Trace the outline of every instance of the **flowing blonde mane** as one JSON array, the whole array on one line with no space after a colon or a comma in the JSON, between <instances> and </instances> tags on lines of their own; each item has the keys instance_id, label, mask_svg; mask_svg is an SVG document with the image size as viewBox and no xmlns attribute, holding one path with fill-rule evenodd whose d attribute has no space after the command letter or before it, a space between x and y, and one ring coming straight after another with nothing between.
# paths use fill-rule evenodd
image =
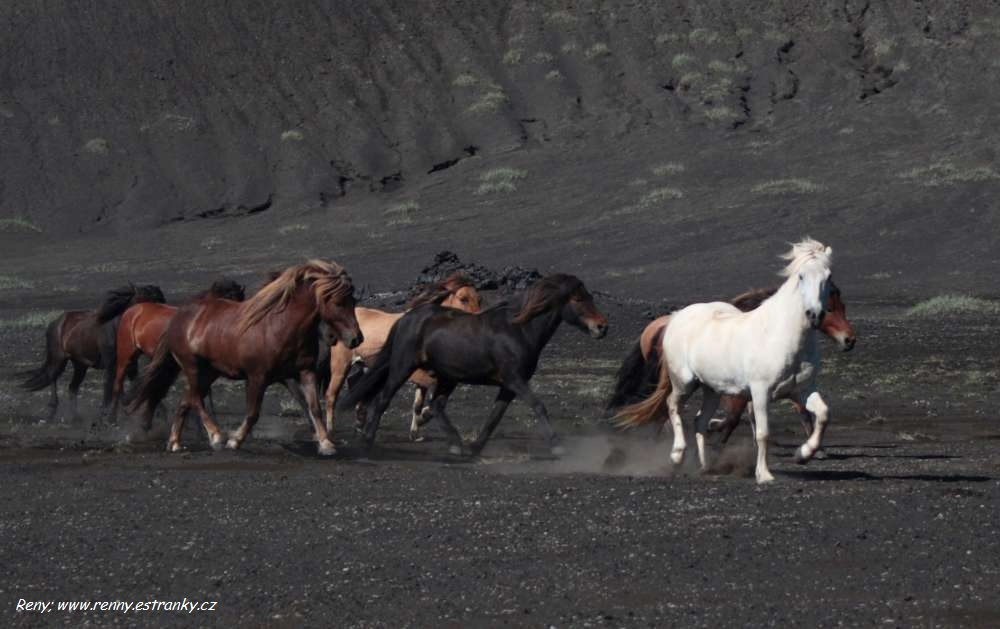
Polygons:
<instances>
[{"instance_id":1,"label":"flowing blonde mane","mask_svg":"<svg viewBox=\"0 0 1000 629\"><path fill-rule=\"evenodd\" d=\"M270 313L284 309L292 299L299 288L307 283L312 285L317 303L322 303L345 296L353 291L352 279L341 266L332 262L315 259L298 266L287 268L243 304L241 315L237 323L237 328L241 334L257 323Z\"/></svg>"},{"instance_id":2,"label":"flowing blonde mane","mask_svg":"<svg viewBox=\"0 0 1000 629\"><path fill-rule=\"evenodd\" d=\"M830 268L832 261L832 249L811 238L807 237L801 241L792 245L792 249L781 257L791 262L780 272L780 276L790 277L798 273L802 266L808 262L814 260L818 261L826 268Z\"/></svg>"}]
</instances>

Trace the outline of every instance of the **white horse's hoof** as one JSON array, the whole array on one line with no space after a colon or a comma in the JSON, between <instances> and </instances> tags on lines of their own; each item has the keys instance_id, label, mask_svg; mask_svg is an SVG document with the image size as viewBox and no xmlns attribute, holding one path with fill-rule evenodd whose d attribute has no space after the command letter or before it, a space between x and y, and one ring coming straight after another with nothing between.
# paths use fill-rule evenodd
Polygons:
<instances>
[{"instance_id":1,"label":"white horse's hoof","mask_svg":"<svg viewBox=\"0 0 1000 629\"><path fill-rule=\"evenodd\" d=\"M167 447L167 452L180 452L183 448L179 442L174 442L172 443L168 442Z\"/></svg>"},{"instance_id":2,"label":"white horse's hoof","mask_svg":"<svg viewBox=\"0 0 1000 629\"><path fill-rule=\"evenodd\" d=\"M449 454L456 455L460 455L462 454L462 450L461 446L455 445L451 445L448 449Z\"/></svg>"},{"instance_id":3,"label":"white horse's hoof","mask_svg":"<svg viewBox=\"0 0 1000 629\"><path fill-rule=\"evenodd\" d=\"M774 477L768 472L766 473L758 473L756 476L756 480L757 484L765 484L774 482Z\"/></svg>"},{"instance_id":4,"label":"white horse's hoof","mask_svg":"<svg viewBox=\"0 0 1000 629\"><path fill-rule=\"evenodd\" d=\"M684 450L673 450L670 455L671 460L675 465L679 465L683 460L684 454Z\"/></svg>"},{"instance_id":5,"label":"white horse's hoof","mask_svg":"<svg viewBox=\"0 0 1000 629\"><path fill-rule=\"evenodd\" d=\"M337 450L333 443L328 440L325 440L318 443L318 454L321 456L333 456L337 454Z\"/></svg>"},{"instance_id":6,"label":"white horse's hoof","mask_svg":"<svg viewBox=\"0 0 1000 629\"><path fill-rule=\"evenodd\" d=\"M240 446L240 442L234 438L230 438L225 445L227 449L237 450ZM221 440L220 438L218 447L213 440L213 448L217 450L221 449Z\"/></svg>"},{"instance_id":7,"label":"white horse's hoof","mask_svg":"<svg viewBox=\"0 0 1000 629\"><path fill-rule=\"evenodd\" d=\"M796 463L801 464L805 464L809 462L814 456L815 452L810 449L809 446L804 444L796 450L795 457Z\"/></svg>"}]
</instances>

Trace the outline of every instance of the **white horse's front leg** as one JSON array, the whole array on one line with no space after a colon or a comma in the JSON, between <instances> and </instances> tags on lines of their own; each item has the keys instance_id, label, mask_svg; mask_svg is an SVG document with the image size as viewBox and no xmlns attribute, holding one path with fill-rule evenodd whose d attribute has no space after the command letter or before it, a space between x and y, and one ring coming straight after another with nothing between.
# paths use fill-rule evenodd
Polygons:
<instances>
[{"instance_id":1,"label":"white horse's front leg","mask_svg":"<svg viewBox=\"0 0 1000 629\"><path fill-rule=\"evenodd\" d=\"M767 386L755 385L751 387L755 423L755 438L757 446L756 480L759 484L771 482L775 479L767 467L767 442L769 434L768 419L768 407L770 399L770 393Z\"/></svg>"},{"instance_id":2,"label":"white horse's front leg","mask_svg":"<svg viewBox=\"0 0 1000 629\"><path fill-rule=\"evenodd\" d=\"M805 408L814 418L812 433L807 440L796 452L796 460L799 464L808 462L821 447L822 439L829 417L829 408L818 391L811 391L803 401Z\"/></svg>"}]
</instances>

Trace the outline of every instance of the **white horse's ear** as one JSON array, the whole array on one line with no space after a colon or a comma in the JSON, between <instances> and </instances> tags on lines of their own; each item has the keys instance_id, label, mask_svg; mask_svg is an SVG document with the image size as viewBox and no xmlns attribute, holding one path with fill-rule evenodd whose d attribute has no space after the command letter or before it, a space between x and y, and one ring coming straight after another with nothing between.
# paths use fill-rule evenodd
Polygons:
<instances>
[{"instance_id":1,"label":"white horse's ear","mask_svg":"<svg viewBox=\"0 0 1000 629\"><path fill-rule=\"evenodd\" d=\"M832 248L831 246L827 246L825 250L825 252L828 256L832 255Z\"/></svg>"}]
</instances>

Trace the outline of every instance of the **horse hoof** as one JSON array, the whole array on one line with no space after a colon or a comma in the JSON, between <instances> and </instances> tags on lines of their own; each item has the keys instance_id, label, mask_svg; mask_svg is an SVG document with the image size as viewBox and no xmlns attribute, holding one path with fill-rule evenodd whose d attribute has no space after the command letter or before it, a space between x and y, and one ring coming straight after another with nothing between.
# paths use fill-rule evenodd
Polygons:
<instances>
[{"instance_id":1,"label":"horse hoof","mask_svg":"<svg viewBox=\"0 0 1000 629\"><path fill-rule=\"evenodd\" d=\"M757 484L766 484L774 482L774 477L769 472L764 474L758 473L756 476L756 480Z\"/></svg>"},{"instance_id":2,"label":"horse hoof","mask_svg":"<svg viewBox=\"0 0 1000 629\"><path fill-rule=\"evenodd\" d=\"M671 460L675 465L679 465L683 460L684 454L684 450L673 450L670 455Z\"/></svg>"},{"instance_id":3,"label":"horse hoof","mask_svg":"<svg viewBox=\"0 0 1000 629\"><path fill-rule=\"evenodd\" d=\"M451 445L448 449L449 454L459 456L463 454L463 450L461 446L457 445Z\"/></svg>"},{"instance_id":4,"label":"horse hoof","mask_svg":"<svg viewBox=\"0 0 1000 629\"><path fill-rule=\"evenodd\" d=\"M814 455L814 452L810 452L807 446L803 445L795 451L795 462L801 465L808 463Z\"/></svg>"},{"instance_id":5,"label":"horse hoof","mask_svg":"<svg viewBox=\"0 0 1000 629\"><path fill-rule=\"evenodd\" d=\"M318 454L321 456L333 456L337 454L337 451L333 443L329 441L323 441L318 444Z\"/></svg>"},{"instance_id":6,"label":"horse hoof","mask_svg":"<svg viewBox=\"0 0 1000 629\"><path fill-rule=\"evenodd\" d=\"M240 448L240 443L236 438L231 438L225 443L225 447L229 449L236 450ZM221 439L217 442L213 440L212 445L213 449L218 450L222 450L222 443Z\"/></svg>"},{"instance_id":7,"label":"horse hoof","mask_svg":"<svg viewBox=\"0 0 1000 629\"><path fill-rule=\"evenodd\" d=\"M817 449L814 454L812 458L819 460L823 460L827 458L827 455L824 449Z\"/></svg>"},{"instance_id":8,"label":"horse hoof","mask_svg":"<svg viewBox=\"0 0 1000 629\"><path fill-rule=\"evenodd\" d=\"M567 452L566 448L561 445L555 445L550 448L550 452L553 456L560 457L565 456Z\"/></svg>"},{"instance_id":9,"label":"horse hoof","mask_svg":"<svg viewBox=\"0 0 1000 629\"><path fill-rule=\"evenodd\" d=\"M726 420L719 418L714 418L709 421L707 428L708 432L718 432L725 426Z\"/></svg>"},{"instance_id":10,"label":"horse hoof","mask_svg":"<svg viewBox=\"0 0 1000 629\"><path fill-rule=\"evenodd\" d=\"M173 443L168 443L167 448L167 452L178 452L182 451L182 447L180 443L175 442Z\"/></svg>"},{"instance_id":11,"label":"horse hoof","mask_svg":"<svg viewBox=\"0 0 1000 629\"><path fill-rule=\"evenodd\" d=\"M416 443L423 442L427 439L417 431L411 431L409 435L410 441Z\"/></svg>"}]
</instances>

